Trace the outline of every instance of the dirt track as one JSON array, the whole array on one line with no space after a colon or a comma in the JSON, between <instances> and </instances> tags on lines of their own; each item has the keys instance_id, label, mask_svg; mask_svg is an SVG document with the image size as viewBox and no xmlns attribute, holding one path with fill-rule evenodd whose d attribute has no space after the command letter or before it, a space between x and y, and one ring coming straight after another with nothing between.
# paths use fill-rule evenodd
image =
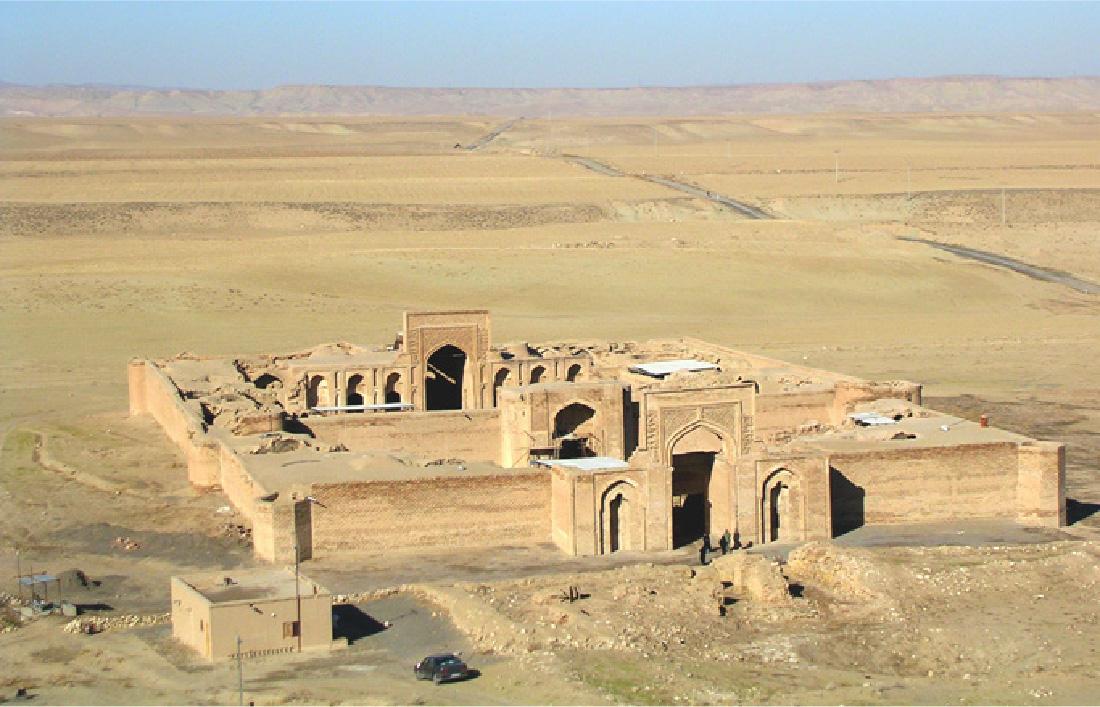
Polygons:
<instances>
[{"instance_id":1,"label":"dirt track","mask_svg":"<svg viewBox=\"0 0 1100 707\"><path fill-rule=\"evenodd\" d=\"M1076 291L1086 294L1100 294L1100 285L1081 279L1069 274L1054 271L1025 263L1009 257L965 247L918 238L902 236L900 240L922 243L958 256L1001 267L1026 275L1035 279L1064 285Z\"/></svg>"}]
</instances>

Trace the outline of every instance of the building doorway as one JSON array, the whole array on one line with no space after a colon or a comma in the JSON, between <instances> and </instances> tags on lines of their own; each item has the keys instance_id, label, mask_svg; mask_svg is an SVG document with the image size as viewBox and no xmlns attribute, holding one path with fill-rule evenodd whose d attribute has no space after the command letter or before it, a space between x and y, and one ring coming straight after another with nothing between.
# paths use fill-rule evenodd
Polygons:
<instances>
[{"instance_id":1,"label":"building doorway","mask_svg":"<svg viewBox=\"0 0 1100 707\"><path fill-rule=\"evenodd\" d=\"M466 354L455 346L445 345L430 356L426 366L425 384L426 406L427 410L463 410L463 382L467 359Z\"/></svg>"},{"instance_id":2,"label":"building doorway","mask_svg":"<svg viewBox=\"0 0 1100 707\"><path fill-rule=\"evenodd\" d=\"M673 455L673 479L672 484L673 506L672 510L673 530L673 547L677 548L701 541L704 535L709 533L709 487L716 452L692 452Z\"/></svg>"},{"instance_id":3,"label":"building doorway","mask_svg":"<svg viewBox=\"0 0 1100 707\"><path fill-rule=\"evenodd\" d=\"M623 495L620 492L613 497L609 504L609 548L610 552L616 552L622 549L622 540L621 536L624 525L622 522L626 509L625 507L627 503Z\"/></svg>"},{"instance_id":4,"label":"building doorway","mask_svg":"<svg viewBox=\"0 0 1100 707\"><path fill-rule=\"evenodd\" d=\"M598 454L592 446L595 439L595 423L596 411L591 407L582 403L571 403L563 408L555 415L553 436L558 445L560 459L572 459L595 456Z\"/></svg>"},{"instance_id":5,"label":"building doorway","mask_svg":"<svg viewBox=\"0 0 1100 707\"><path fill-rule=\"evenodd\" d=\"M362 389L364 378L362 375L357 374L350 377L347 384L346 405L351 406L360 406L364 405L364 397L362 393Z\"/></svg>"},{"instance_id":6,"label":"building doorway","mask_svg":"<svg viewBox=\"0 0 1100 707\"><path fill-rule=\"evenodd\" d=\"M674 549L701 541L704 535L711 534L711 485L716 459L725 452L725 444L718 432L705 425L700 424L689 429L677 438L670 451L672 474L672 543Z\"/></svg>"},{"instance_id":7,"label":"building doorway","mask_svg":"<svg viewBox=\"0 0 1100 707\"><path fill-rule=\"evenodd\" d=\"M639 533L643 510L637 504L636 488L630 482L618 481L611 486L602 494L600 523L601 535L600 550L601 554L640 549L643 542Z\"/></svg>"},{"instance_id":8,"label":"building doorway","mask_svg":"<svg viewBox=\"0 0 1100 707\"><path fill-rule=\"evenodd\" d=\"M760 500L762 505L760 517L762 525L761 538L763 542L791 541L802 539L802 531L796 526L797 518L794 509L796 502L795 496L797 491L794 478L788 469L783 468L775 471L766 478L762 487Z\"/></svg>"},{"instance_id":9,"label":"building doorway","mask_svg":"<svg viewBox=\"0 0 1100 707\"><path fill-rule=\"evenodd\" d=\"M781 482L774 485L769 492L770 520L770 526L769 541L774 542L784 540L789 533L788 522L789 516L789 486L785 483Z\"/></svg>"},{"instance_id":10,"label":"building doorway","mask_svg":"<svg viewBox=\"0 0 1100 707\"><path fill-rule=\"evenodd\" d=\"M394 371L387 376L384 392L384 402L387 404L398 404L402 402L401 394L399 389L401 375ZM387 411L394 411L392 409Z\"/></svg>"},{"instance_id":11,"label":"building doorway","mask_svg":"<svg viewBox=\"0 0 1100 707\"><path fill-rule=\"evenodd\" d=\"M499 390L503 387L510 376L510 370L507 368L501 368L496 374L494 378L493 389L493 406L495 407L499 406Z\"/></svg>"},{"instance_id":12,"label":"building doorway","mask_svg":"<svg viewBox=\"0 0 1100 707\"><path fill-rule=\"evenodd\" d=\"M307 386L307 407L311 410L316 407L331 406L330 389L327 381L323 376L317 375L311 378Z\"/></svg>"}]
</instances>

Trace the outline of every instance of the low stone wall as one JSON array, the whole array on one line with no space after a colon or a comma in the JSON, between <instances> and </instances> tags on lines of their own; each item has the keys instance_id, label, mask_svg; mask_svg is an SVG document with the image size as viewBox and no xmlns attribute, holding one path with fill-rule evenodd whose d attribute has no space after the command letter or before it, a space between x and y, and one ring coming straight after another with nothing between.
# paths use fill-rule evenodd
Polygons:
<instances>
[{"instance_id":1,"label":"low stone wall","mask_svg":"<svg viewBox=\"0 0 1100 707\"><path fill-rule=\"evenodd\" d=\"M434 548L516 546L550 541L551 472L542 470L507 470L495 475L450 476L424 479L312 485L312 494L321 504L314 504L312 522L312 544L314 556L337 551L380 551L421 546Z\"/></svg>"},{"instance_id":2,"label":"low stone wall","mask_svg":"<svg viewBox=\"0 0 1100 707\"><path fill-rule=\"evenodd\" d=\"M499 464L501 448L500 419L498 409L424 412L356 413L325 416L314 415L301 420L319 440L328 444L343 444L351 451L381 451L424 455L425 439L431 439L431 454L436 457L487 461Z\"/></svg>"}]
</instances>

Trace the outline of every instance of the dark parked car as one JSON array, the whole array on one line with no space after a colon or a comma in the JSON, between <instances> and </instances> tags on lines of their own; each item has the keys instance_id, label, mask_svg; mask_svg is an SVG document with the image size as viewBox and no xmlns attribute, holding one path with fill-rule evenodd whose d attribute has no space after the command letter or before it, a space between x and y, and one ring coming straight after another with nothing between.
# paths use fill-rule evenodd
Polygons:
<instances>
[{"instance_id":1,"label":"dark parked car","mask_svg":"<svg viewBox=\"0 0 1100 707\"><path fill-rule=\"evenodd\" d=\"M448 681L465 679L469 674L469 670L466 664L457 655L449 654L439 654L426 657L414 666L414 674L417 679L426 680L430 679L436 684Z\"/></svg>"}]
</instances>

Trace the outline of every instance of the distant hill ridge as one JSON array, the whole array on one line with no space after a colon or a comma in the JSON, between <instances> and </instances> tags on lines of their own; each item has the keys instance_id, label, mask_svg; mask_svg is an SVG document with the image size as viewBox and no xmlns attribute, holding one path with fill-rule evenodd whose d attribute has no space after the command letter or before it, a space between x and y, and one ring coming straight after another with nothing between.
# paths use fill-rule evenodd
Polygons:
<instances>
[{"instance_id":1,"label":"distant hill ridge","mask_svg":"<svg viewBox=\"0 0 1100 707\"><path fill-rule=\"evenodd\" d=\"M954 76L948 77L751 85L590 89L582 88L402 88L371 86L288 85L269 89L233 91L102 86L26 86L0 82L0 116L130 116L147 115L224 116L393 115L484 115L546 117L696 115L837 112L995 112L1008 111L1051 112L1100 110L1100 77L1054 78L1012 78L992 76Z\"/></svg>"}]
</instances>

